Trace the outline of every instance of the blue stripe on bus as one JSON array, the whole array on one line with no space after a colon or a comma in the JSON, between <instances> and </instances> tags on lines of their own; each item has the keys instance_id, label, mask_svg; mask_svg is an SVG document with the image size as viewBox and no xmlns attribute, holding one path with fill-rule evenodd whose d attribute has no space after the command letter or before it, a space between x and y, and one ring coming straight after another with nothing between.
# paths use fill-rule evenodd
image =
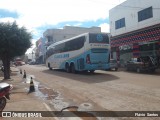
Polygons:
<instances>
[{"instance_id":1,"label":"blue stripe on bus","mask_svg":"<svg viewBox=\"0 0 160 120\"><path fill-rule=\"evenodd\" d=\"M107 53L96 53L92 54L94 53L91 54L91 50L89 50L84 53L80 54L80 55L73 58L69 59L65 61L60 65L60 69L65 69L65 65L67 61L69 64L73 62L75 66L75 69L79 71L88 70L102 70L107 69L109 68L109 64L107 63L109 55L108 51ZM99 56L98 58L92 57L92 55L99 54L105 54L103 55L104 56L100 55L101 59L106 59L106 62L100 63L94 63L94 62L91 64L87 64L86 62L86 58L87 54L90 54L90 59L95 59L95 60L98 59L99 61ZM77 64L80 62L81 62L84 61L84 68L82 64L81 66ZM94 60L90 60L92 61Z\"/></svg>"}]
</instances>

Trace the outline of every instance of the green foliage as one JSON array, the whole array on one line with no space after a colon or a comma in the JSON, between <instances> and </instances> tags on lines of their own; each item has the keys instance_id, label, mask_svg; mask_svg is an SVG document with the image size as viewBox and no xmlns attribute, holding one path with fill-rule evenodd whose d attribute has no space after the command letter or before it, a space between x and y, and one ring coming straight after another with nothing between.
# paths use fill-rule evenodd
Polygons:
<instances>
[{"instance_id":1,"label":"green foliage","mask_svg":"<svg viewBox=\"0 0 160 120\"><path fill-rule=\"evenodd\" d=\"M6 58L11 59L17 56L22 56L20 55L26 54L24 53L28 50L27 49L31 47L31 42L32 36L30 32L29 33L25 27L17 27L19 26L15 23L17 22L12 22L14 23L0 23L0 57L1 59L5 57Z\"/></svg>"}]
</instances>

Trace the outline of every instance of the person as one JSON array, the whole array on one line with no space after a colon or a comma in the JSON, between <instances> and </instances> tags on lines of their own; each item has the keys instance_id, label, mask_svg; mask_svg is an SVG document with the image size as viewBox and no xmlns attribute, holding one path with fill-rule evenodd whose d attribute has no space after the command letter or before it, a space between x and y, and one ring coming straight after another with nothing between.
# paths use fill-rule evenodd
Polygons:
<instances>
[{"instance_id":1,"label":"person","mask_svg":"<svg viewBox=\"0 0 160 120\"><path fill-rule=\"evenodd\" d=\"M20 69L20 74L22 74L22 69Z\"/></svg>"},{"instance_id":2,"label":"person","mask_svg":"<svg viewBox=\"0 0 160 120\"><path fill-rule=\"evenodd\" d=\"M4 66L2 64L1 68L1 71L4 72Z\"/></svg>"},{"instance_id":3,"label":"person","mask_svg":"<svg viewBox=\"0 0 160 120\"><path fill-rule=\"evenodd\" d=\"M23 78L26 78L26 71L24 69L24 73Z\"/></svg>"}]
</instances>

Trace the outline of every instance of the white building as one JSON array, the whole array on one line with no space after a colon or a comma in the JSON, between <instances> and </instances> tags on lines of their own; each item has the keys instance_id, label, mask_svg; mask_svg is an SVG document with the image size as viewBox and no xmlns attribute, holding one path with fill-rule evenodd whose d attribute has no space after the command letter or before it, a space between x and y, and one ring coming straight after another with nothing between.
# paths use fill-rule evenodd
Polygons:
<instances>
[{"instance_id":1,"label":"white building","mask_svg":"<svg viewBox=\"0 0 160 120\"><path fill-rule=\"evenodd\" d=\"M128 0L110 10L109 14L110 22L111 42L112 52L112 56L113 58L117 58L119 60L126 61L130 59L131 57L146 56L144 55L159 56L160 54L160 0Z\"/></svg>"},{"instance_id":2,"label":"white building","mask_svg":"<svg viewBox=\"0 0 160 120\"><path fill-rule=\"evenodd\" d=\"M83 33L90 32L95 33L99 33L101 32L101 28L99 27L93 27L89 28L79 27L70 26L66 26L62 29L49 29L47 30L43 33L43 37L46 38L47 41L46 42L47 45L51 45L49 44L62 40L66 39L79 35Z\"/></svg>"},{"instance_id":3,"label":"white building","mask_svg":"<svg viewBox=\"0 0 160 120\"><path fill-rule=\"evenodd\" d=\"M39 38L36 42L35 56L35 58L36 62L42 64L40 63L44 63L44 56L46 51L45 40L45 39L41 37L42 38Z\"/></svg>"},{"instance_id":4,"label":"white building","mask_svg":"<svg viewBox=\"0 0 160 120\"><path fill-rule=\"evenodd\" d=\"M35 57L36 59L35 54L35 48L34 48L31 53L27 53L26 55L28 60L26 61L35 61Z\"/></svg>"}]
</instances>

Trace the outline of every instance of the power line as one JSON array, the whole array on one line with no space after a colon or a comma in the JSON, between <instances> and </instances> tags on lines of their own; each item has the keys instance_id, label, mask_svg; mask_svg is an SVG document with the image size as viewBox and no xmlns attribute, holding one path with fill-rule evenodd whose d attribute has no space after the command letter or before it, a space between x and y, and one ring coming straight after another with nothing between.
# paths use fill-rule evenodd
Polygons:
<instances>
[{"instance_id":1,"label":"power line","mask_svg":"<svg viewBox=\"0 0 160 120\"><path fill-rule=\"evenodd\" d=\"M145 7L139 7L126 5L118 4L120 5L114 4L110 4L113 5L114 5L118 7L119 6L126 8L140 9L145 9ZM107 4L109 3L105 2L94 0L87 0L93 3L94 3L104 4L102 5ZM151 9L160 9L160 8L156 7L154 8ZM119 0L119 2L120 2L120 1ZM123 2L122 1L122 3L123 3ZM119 7L119 9L120 9L120 8Z\"/></svg>"}]
</instances>

